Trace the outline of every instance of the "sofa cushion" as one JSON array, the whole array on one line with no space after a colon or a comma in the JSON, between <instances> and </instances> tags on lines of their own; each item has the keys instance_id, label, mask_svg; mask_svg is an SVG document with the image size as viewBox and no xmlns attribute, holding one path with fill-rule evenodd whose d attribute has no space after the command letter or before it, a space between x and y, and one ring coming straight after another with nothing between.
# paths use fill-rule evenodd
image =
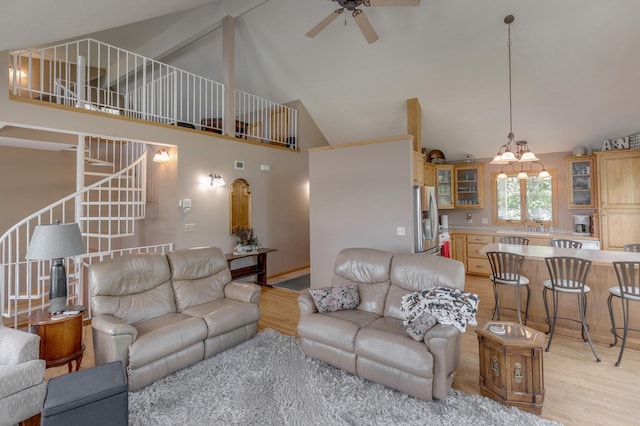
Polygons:
<instances>
[{"instance_id":1,"label":"sofa cushion","mask_svg":"<svg viewBox=\"0 0 640 426\"><path fill-rule=\"evenodd\" d=\"M331 286L342 286L350 284L358 284L360 303L357 309L374 313L381 316L384 311L384 305L389 285L391 261L394 254L379 250L364 248L350 248L342 250L338 255L334 267L334 274Z\"/></svg>"},{"instance_id":2,"label":"sofa cushion","mask_svg":"<svg viewBox=\"0 0 640 426\"><path fill-rule=\"evenodd\" d=\"M391 285L386 297L384 316L399 319L404 319L401 309L402 297L407 294L426 289L442 286L462 290L464 289L465 277L464 267L461 262L439 256L433 256L421 254L395 254L391 263L390 276Z\"/></svg>"},{"instance_id":3,"label":"sofa cushion","mask_svg":"<svg viewBox=\"0 0 640 426\"><path fill-rule=\"evenodd\" d=\"M134 369L144 366L154 361L178 352L191 345L205 339L207 335L207 326L202 319L179 313L168 314L135 324L139 337L129 346L129 368ZM204 357L204 348L202 356Z\"/></svg>"},{"instance_id":4,"label":"sofa cushion","mask_svg":"<svg viewBox=\"0 0 640 426\"><path fill-rule=\"evenodd\" d=\"M327 287L310 289L310 293L318 311L321 312L333 312L341 310L346 310L355 309L359 303L358 289L356 283L337 287Z\"/></svg>"},{"instance_id":5,"label":"sofa cushion","mask_svg":"<svg viewBox=\"0 0 640 426\"><path fill-rule=\"evenodd\" d=\"M159 254L130 254L91 265L89 269L89 282L91 301L92 315L108 314L121 319L127 323L132 324L161 316L176 311L174 292L170 282L171 276L168 262L166 256Z\"/></svg>"},{"instance_id":6,"label":"sofa cushion","mask_svg":"<svg viewBox=\"0 0 640 426\"><path fill-rule=\"evenodd\" d=\"M206 322L207 328L207 337L217 336L243 326L259 321L260 315L258 304L226 299L222 299L194 306L184 310L183 313L194 317L202 318Z\"/></svg>"},{"instance_id":7,"label":"sofa cushion","mask_svg":"<svg viewBox=\"0 0 640 426\"><path fill-rule=\"evenodd\" d=\"M358 310L345 310L333 312L323 313L318 313L301 317L298 326L298 334L301 336L311 340L316 341L350 352L354 352L354 344L358 331L362 328L379 318L379 315L369 312Z\"/></svg>"},{"instance_id":8,"label":"sofa cushion","mask_svg":"<svg viewBox=\"0 0 640 426\"><path fill-rule=\"evenodd\" d=\"M409 337L405 331L405 327L399 319L382 317L360 330L357 336L355 346L355 352L358 357L362 356L373 360L385 365L388 365L421 377L430 378L433 374L433 357L423 342L416 341Z\"/></svg>"},{"instance_id":9,"label":"sofa cushion","mask_svg":"<svg viewBox=\"0 0 640 426\"><path fill-rule=\"evenodd\" d=\"M175 298L178 312L182 312L189 307L224 298L224 286L231 281L231 274L223 252L220 248L214 247L195 248L176 250L167 254L171 272L172 283L175 293Z\"/></svg>"}]
</instances>

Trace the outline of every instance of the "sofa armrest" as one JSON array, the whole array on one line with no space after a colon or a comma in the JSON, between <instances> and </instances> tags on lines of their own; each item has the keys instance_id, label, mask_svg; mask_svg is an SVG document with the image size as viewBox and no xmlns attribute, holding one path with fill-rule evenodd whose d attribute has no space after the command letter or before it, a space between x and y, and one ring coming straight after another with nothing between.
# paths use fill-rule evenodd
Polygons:
<instances>
[{"instance_id":1,"label":"sofa armrest","mask_svg":"<svg viewBox=\"0 0 640 426\"><path fill-rule=\"evenodd\" d=\"M226 298L227 298L244 302L255 303L259 303L261 292L260 286L252 283L246 283L234 281L230 281L224 288L224 294Z\"/></svg>"},{"instance_id":2,"label":"sofa armrest","mask_svg":"<svg viewBox=\"0 0 640 426\"><path fill-rule=\"evenodd\" d=\"M318 312L317 308L310 294L309 288L302 291L298 297L298 304L301 318L303 316L314 314Z\"/></svg>"},{"instance_id":3,"label":"sofa armrest","mask_svg":"<svg viewBox=\"0 0 640 426\"><path fill-rule=\"evenodd\" d=\"M94 347L95 364L99 365L118 360L122 361L126 367L129 365L129 357L128 348L137 338L138 333L135 327L113 316L104 314L93 317L91 322Z\"/></svg>"},{"instance_id":4,"label":"sofa armrest","mask_svg":"<svg viewBox=\"0 0 640 426\"><path fill-rule=\"evenodd\" d=\"M2 326L0 329L0 364L10 364L14 365L37 359L39 358L39 346L40 338L38 335L7 327Z\"/></svg>"},{"instance_id":5,"label":"sofa armrest","mask_svg":"<svg viewBox=\"0 0 640 426\"><path fill-rule=\"evenodd\" d=\"M24 390L37 385L44 381L45 367L45 361L40 359L37 359L15 365L0 365L0 400L13 395L20 391Z\"/></svg>"},{"instance_id":6,"label":"sofa armrest","mask_svg":"<svg viewBox=\"0 0 640 426\"><path fill-rule=\"evenodd\" d=\"M450 325L437 324L426 333L424 341L434 358L433 379L433 397L441 400L445 400L458 369L460 361L461 334L458 329Z\"/></svg>"}]
</instances>

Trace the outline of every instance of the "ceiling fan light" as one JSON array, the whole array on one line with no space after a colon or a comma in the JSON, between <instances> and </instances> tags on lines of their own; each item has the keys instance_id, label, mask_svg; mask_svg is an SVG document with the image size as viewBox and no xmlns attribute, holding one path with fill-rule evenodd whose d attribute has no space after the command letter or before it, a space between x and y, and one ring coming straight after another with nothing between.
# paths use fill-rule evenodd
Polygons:
<instances>
[{"instance_id":1,"label":"ceiling fan light","mask_svg":"<svg viewBox=\"0 0 640 426\"><path fill-rule=\"evenodd\" d=\"M539 173L538 178L540 179L544 179L551 178L551 176L549 172L544 169Z\"/></svg>"},{"instance_id":2,"label":"ceiling fan light","mask_svg":"<svg viewBox=\"0 0 640 426\"><path fill-rule=\"evenodd\" d=\"M526 172L524 171L518 172L517 179L528 179L528 176Z\"/></svg>"},{"instance_id":3,"label":"ceiling fan light","mask_svg":"<svg viewBox=\"0 0 640 426\"><path fill-rule=\"evenodd\" d=\"M499 180L503 180L508 178L507 174L505 172L501 172L497 175L497 179Z\"/></svg>"}]
</instances>

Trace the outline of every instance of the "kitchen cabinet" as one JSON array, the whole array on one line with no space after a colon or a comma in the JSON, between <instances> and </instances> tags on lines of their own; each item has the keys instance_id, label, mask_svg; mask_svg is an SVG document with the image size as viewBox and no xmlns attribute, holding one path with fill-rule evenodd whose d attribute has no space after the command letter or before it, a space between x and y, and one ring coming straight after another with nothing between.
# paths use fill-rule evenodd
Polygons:
<instances>
[{"instance_id":1,"label":"kitchen cabinet","mask_svg":"<svg viewBox=\"0 0 640 426\"><path fill-rule=\"evenodd\" d=\"M566 158L567 166L567 177L569 198L568 209L586 209L595 208L596 204L595 195L595 165L593 156L571 156Z\"/></svg>"},{"instance_id":2,"label":"kitchen cabinet","mask_svg":"<svg viewBox=\"0 0 640 426\"><path fill-rule=\"evenodd\" d=\"M454 207L454 167L453 165L437 165L436 168L437 179L438 209L453 209Z\"/></svg>"},{"instance_id":3,"label":"kitchen cabinet","mask_svg":"<svg viewBox=\"0 0 640 426\"><path fill-rule=\"evenodd\" d=\"M437 176L436 178L437 173L436 166L433 164L428 162L424 162L424 185L433 187L437 187Z\"/></svg>"},{"instance_id":4,"label":"kitchen cabinet","mask_svg":"<svg viewBox=\"0 0 640 426\"><path fill-rule=\"evenodd\" d=\"M467 273L483 275L491 275L491 269L489 261L486 255L479 252L485 245L493 242L494 234L468 234L466 237L466 256L467 254L466 265Z\"/></svg>"},{"instance_id":5,"label":"kitchen cabinet","mask_svg":"<svg viewBox=\"0 0 640 426\"><path fill-rule=\"evenodd\" d=\"M424 159L423 155L419 152L413 151L413 166L412 170L413 176L413 185L424 185Z\"/></svg>"},{"instance_id":6,"label":"kitchen cabinet","mask_svg":"<svg viewBox=\"0 0 640 426\"><path fill-rule=\"evenodd\" d=\"M459 261L466 265L466 234L450 233L451 258Z\"/></svg>"},{"instance_id":7,"label":"kitchen cabinet","mask_svg":"<svg viewBox=\"0 0 640 426\"><path fill-rule=\"evenodd\" d=\"M640 184L637 173L640 168L640 150L618 150L614 151L596 152L598 176L598 196L600 231L603 250L622 250L624 244L640 242Z\"/></svg>"},{"instance_id":8,"label":"kitchen cabinet","mask_svg":"<svg viewBox=\"0 0 640 426\"><path fill-rule=\"evenodd\" d=\"M483 173L484 165L480 163L473 164L458 165L454 165L454 204L455 208L475 209L479 209L483 208Z\"/></svg>"}]
</instances>

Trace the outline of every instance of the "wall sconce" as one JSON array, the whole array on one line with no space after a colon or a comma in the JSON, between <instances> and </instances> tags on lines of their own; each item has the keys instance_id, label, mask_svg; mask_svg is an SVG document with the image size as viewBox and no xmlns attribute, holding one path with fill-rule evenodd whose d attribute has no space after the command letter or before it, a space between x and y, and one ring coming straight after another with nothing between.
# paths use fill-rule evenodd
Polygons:
<instances>
[{"instance_id":1,"label":"wall sconce","mask_svg":"<svg viewBox=\"0 0 640 426\"><path fill-rule=\"evenodd\" d=\"M162 163L167 162L171 159L167 151L163 148L163 149L157 151L153 158L153 161Z\"/></svg>"},{"instance_id":2,"label":"wall sconce","mask_svg":"<svg viewBox=\"0 0 640 426\"><path fill-rule=\"evenodd\" d=\"M26 77L26 73L19 68L17 68L17 76L18 78L22 78ZM14 73L13 65L9 65L9 68L10 76Z\"/></svg>"},{"instance_id":3,"label":"wall sconce","mask_svg":"<svg viewBox=\"0 0 640 426\"><path fill-rule=\"evenodd\" d=\"M225 181L224 180L220 175L216 173L217 174L209 174L210 183L209 181L209 183L211 188L215 188L220 187L225 185Z\"/></svg>"}]
</instances>

